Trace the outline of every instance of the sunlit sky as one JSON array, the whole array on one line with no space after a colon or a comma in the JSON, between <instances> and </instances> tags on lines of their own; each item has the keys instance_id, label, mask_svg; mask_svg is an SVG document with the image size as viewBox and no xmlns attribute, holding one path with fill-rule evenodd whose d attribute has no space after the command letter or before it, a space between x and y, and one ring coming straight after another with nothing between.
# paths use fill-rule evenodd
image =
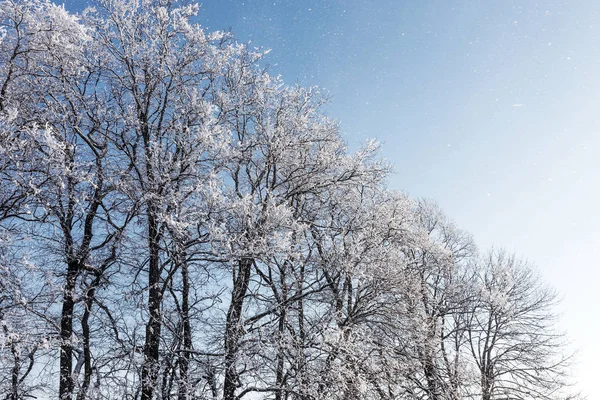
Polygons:
<instances>
[{"instance_id":1,"label":"sunlit sky","mask_svg":"<svg viewBox=\"0 0 600 400\"><path fill-rule=\"evenodd\" d=\"M594 400L600 350L598 335L600 312L600 78L600 5L595 1L513 1L285 0L204 0L198 20L211 30L232 30L239 40L272 50L265 60L272 74L281 75L288 84L319 85L332 95L327 114L339 120L347 141L353 146L371 137L383 142L382 155L396 166L389 186L417 197L434 198L458 226L472 233L482 251L493 245L507 248L537 265L543 277L563 295L561 328L567 331L573 349L579 350L573 376L581 390ZM80 0L65 0L66 9L78 11L87 3Z\"/></svg>"}]
</instances>

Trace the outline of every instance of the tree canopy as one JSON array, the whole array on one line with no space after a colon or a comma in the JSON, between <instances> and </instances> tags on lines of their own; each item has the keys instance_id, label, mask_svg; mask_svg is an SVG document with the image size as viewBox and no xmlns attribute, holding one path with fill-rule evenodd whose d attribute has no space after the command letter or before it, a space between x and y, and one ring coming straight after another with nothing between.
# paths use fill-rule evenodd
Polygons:
<instances>
[{"instance_id":1,"label":"tree canopy","mask_svg":"<svg viewBox=\"0 0 600 400\"><path fill-rule=\"evenodd\" d=\"M368 142L356 152L349 152L336 122L323 115L324 95L316 88L289 86L260 68L263 52L250 49L226 32L208 32L193 21L199 6L185 2L158 0L100 0L79 15L45 0L0 0L0 392L9 400L30 398L87 399L346 399L558 399L567 397L569 356L564 353L564 337L554 329L556 293L544 286L532 266L500 250L479 253L470 235L457 228L433 202L415 199L386 187L391 167L379 158L377 142Z\"/></svg>"}]
</instances>

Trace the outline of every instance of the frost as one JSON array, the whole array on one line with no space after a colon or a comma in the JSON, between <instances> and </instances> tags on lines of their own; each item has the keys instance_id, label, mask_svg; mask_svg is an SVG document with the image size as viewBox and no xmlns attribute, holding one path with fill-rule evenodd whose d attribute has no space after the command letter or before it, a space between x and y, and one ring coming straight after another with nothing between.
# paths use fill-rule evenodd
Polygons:
<instances>
[{"instance_id":1,"label":"frost","mask_svg":"<svg viewBox=\"0 0 600 400\"><path fill-rule=\"evenodd\" d=\"M92 398L245 398L290 397L333 400L356 398L431 398L450 398L498 397L499 393L481 393L496 387L508 388L514 398L519 384L549 400L562 387L561 336L553 334L553 293L545 288L527 263L498 250L480 254L471 236L454 225L435 203L388 189L391 167L381 156L381 143L369 139L354 152L348 149L340 123L326 116L327 93L317 87L290 86L267 72L261 60L271 51L236 42L231 32L209 32L195 22L199 6L187 2L148 0L107 0L77 16L45 0L1 1L0 70L19 72L6 77L0 126L0 391L10 398L49 397L65 390L63 397ZM540 384L529 371L549 377ZM491 362L496 369L480 369Z\"/></svg>"}]
</instances>

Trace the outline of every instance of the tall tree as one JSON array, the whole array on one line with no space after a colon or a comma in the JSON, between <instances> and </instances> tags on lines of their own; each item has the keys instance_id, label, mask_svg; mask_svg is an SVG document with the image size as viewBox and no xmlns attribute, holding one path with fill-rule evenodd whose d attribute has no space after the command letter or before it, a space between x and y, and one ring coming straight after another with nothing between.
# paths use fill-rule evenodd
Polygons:
<instances>
[{"instance_id":1,"label":"tall tree","mask_svg":"<svg viewBox=\"0 0 600 400\"><path fill-rule=\"evenodd\" d=\"M420 246L409 247L404 251L408 260L405 272L412 283L411 290L405 298L407 309L411 315L407 320L409 328L407 331L404 355L408 357L407 362L413 365L409 370L410 391L415 395L434 400L439 399L458 399L464 397L464 388L468 380L466 375L464 358L466 341L466 327L464 321L471 308L475 294L472 282L474 278L473 260L476 256L476 249L470 235L456 228L442 212L436 204L422 199L415 206L415 223L416 233L421 236Z\"/></svg>"},{"instance_id":2,"label":"tall tree","mask_svg":"<svg viewBox=\"0 0 600 400\"><path fill-rule=\"evenodd\" d=\"M483 400L491 400L500 398L535 399L567 398L567 394L561 391L566 385L566 374L571 358L568 354L558 352L565 346L564 336L556 331L556 315L554 310L557 300L557 293L544 285L532 266L501 250L492 250L482 258L478 276L479 296L471 315L468 327L469 345L480 379L477 391Z\"/></svg>"},{"instance_id":3,"label":"tall tree","mask_svg":"<svg viewBox=\"0 0 600 400\"><path fill-rule=\"evenodd\" d=\"M409 399L454 400L479 396L486 400L506 398L557 398L564 385L568 357L561 356L562 337L553 333L552 308L556 298L526 264L497 251L478 261L471 237L455 227L436 206L386 189L389 166L379 160L377 143L370 142L354 153L349 152L336 122L324 116L325 97L317 88L290 87L261 68L264 52L253 51L223 32L209 33L193 21L199 6L182 1L150 0L101 0L78 16L45 0L0 0L0 390L11 400L32 396L76 400L117 398L150 400L241 399L309 400L320 399Z\"/></svg>"},{"instance_id":4,"label":"tall tree","mask_svg":"<svg viewBox=\"0 0 600 400\"><path fill-rule=\"evenodd\" d=\"M218 91L213 80L222 80L219 68L244 52L243 48L225 47L226 35L219 33L208 35L197 25L190 23L199 6L156 1L148 3L117 1L101 1L97 12L89 14L87 22L94 28L97 51L104 55L102 78L111 95L111 138L123 162L129 165L122 188L144 211L138 220L145 226L146 258L140 265L147 278L147 314L143 351L144 361L141 371L141 399L146 400L153 399L157 386L163 318L161 310L165 291L170 281L181 264L169 261L161 245L167 224L176 210L177 203L195 190L187 187L203 180L197 176L213 168L207 161L211 159L210 147L220 142L219 112L209 101Z\"/></svg>"}]
</instances>

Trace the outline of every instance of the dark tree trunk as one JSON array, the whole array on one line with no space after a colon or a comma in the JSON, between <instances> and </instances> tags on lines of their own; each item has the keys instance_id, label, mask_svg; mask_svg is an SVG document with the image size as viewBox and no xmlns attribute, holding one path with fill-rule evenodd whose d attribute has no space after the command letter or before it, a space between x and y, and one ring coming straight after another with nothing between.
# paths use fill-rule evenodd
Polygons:
<instances>
[{"instance_id":1,"label":"dark tree trunk","mask_svg":"<svg viewBox=\"0 0 600 400\"><path fill-rule=\"evenodd\" d=\"M73 347L72 343L73 325L73 317L75 302L74 292L78 275L81 267L77 261L70 261L68 264L67 276L63 293L63 299L60 328L60 335L61 341L60 345L59 396L59 400L72 400L74 386L72 374Z\"/></svg>"},{"instance_id":2,"label":"dark tree trunk","mask_svg":"<svg viewBox=\"0 0 600 400\"><path fill-rule=\"evenodd\" d=\"M21 397L19 393L19 375L21 364L19 353L15 345L11 345L11 350L13 357L14 364L11 373L11 391L10 395L7 399L13 400L17 400Z\"/></svg>"},{"instance_id":3,"label":"dark tree trunk","mask_svg":"<svg viewBox=\"0 0 600 400\"><path fill-rule=\"evenodd\" d=\"M438 385L438 379L435 366L432 360L428 359L424 367L424 371L427 383L427 387L428 395L431 400L436 400L440 399L441 395Z\"/></svg>"},{"instance_id":4,"label":"dark tree trunk","mask_svg":"<svg viewBox=\"0 0 600 400\"><path fill-rule=\"evenodd\" d=\"M90 331L89 321L97 287L100 283L101 276L99 274L88 289L86 294L85 303L85 310L81 322L82 331L83 353L84 372L83 381L77 395L77 400L85 400L90 386L93 370L92 369Z\"/></svg>"},{"instance_id":5,"label":"dark tree trunk","mask_svg":"<svg viewBox=\"0 0 600 400\"><path fill-rule=\"evenodd\" d=\"M189 316L189 292L190 288L189 283L189 276L188 265L184 262L182 265L182 279L183 283L182 292L182 303L181 307L183 348L179 361L179 387L178 400L188 400L190 396L189 366L192 347L191 326Z\"/></svg>"},{"instance_id":6,"label":"dark tree trunk","mask_svg":"<svg viewBox=\"0 0 600 400\"><path fill-rule=\"evenodd\" d=\"M482 400L491 400L492 396L492 387L493 377L489 376L490 375L488 371L484 371L482 375L481 383L482 389Z\"/></svg>"},{"instance_id":7,"label":"dark tree trunk","mask_svg":"<svg viewBox=\"0 0 600 400\"><path fill-rule=\"evenodd\" d=\"M224 346L225 350L225 370L223 396L223 400L235 400L235 392L240 384L237 369L237 362L240 340L243 334L243 329L240 323L245 298L248 288L253 260L249 258L245 258L238 261L237 273L234 282L232 297L231 302L226 319L226 333Z\"/></svg>"},{"instance_id":8,"label":"dark tree trunk","mask_svg":"<svg viewBox=\"0 0 600 400\"><path fill-rule=\"evenodd\" d=\"M149 318L146 325L144 350L144 362L142 367L141 378L142 387L141 400L152 400L158 376L160 342L162 322L161 314L162 292L160 285L161 272L159 256L159 232L158 223L156 219L156 213L153 207L149 206L148 221L149 271L149 285L148 306Z\"/></svg>"},{"instance_id":9,"label":"dark tree trunk","mask_svg":"<svg viewBox=\"0 0 600 400\"><path fill-rule=\"evenodd\" d=\"M280 270L281 300L282 305L279 312L278 331L279 346L277 355L276 376L276 381L275 385L277 390L275 393L275 400L282 400L284 391L285 380L284 367L284 347L282 344L283 338L285 334L285 324L287 315L285 302L286 304L288 297L288 290L286 284L286 262Z\"/></svg>"},{"instance_id":10,"label":"dark tree trunk","mask_svg":"<svg viewBox=\"0 0 600 400\"><path fill-rule=\"evenodd\" d=\"M7 400L17 400L20 398L19 389L19 377L21 366L21 360L20 353L15 342L12 342L10 346L13 359L13 366L11 370L11 390L6 397ZM9 330L7 325L3 323L2 325L4 333L8 338ZM0 308L0 321L4 322L4 315Z\"/></svg>"},{"instance_id":11,"label":"dark tree trunk","mask_svg":"<svg viewBox=\"0 0 600 400\"><path fill-rule=\"evenodd\" d=\"M300 343L298 350L298 354L296 354L297 360L297 372L299 377L301 388L299 399L302 400L309 399L305 392L308 388L308 380L306 368L307 363L305 351L304 351L306 344L306 332L304 324L304 303L303 298L305 274L305 268L304 263L300 263L299 279L297 281L297 292L299 298L297 304L298 332L298 339Z\"/></svg>"}]
</instances>

